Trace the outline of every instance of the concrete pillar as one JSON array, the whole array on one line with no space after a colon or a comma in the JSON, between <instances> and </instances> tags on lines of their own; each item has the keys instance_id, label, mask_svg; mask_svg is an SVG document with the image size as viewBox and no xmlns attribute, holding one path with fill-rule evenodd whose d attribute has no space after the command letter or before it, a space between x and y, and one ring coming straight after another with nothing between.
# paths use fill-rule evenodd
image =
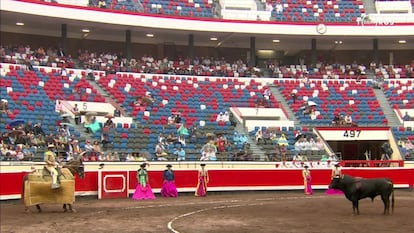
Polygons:
<instances>
[{"instance_id":1,"label":"concrete pillar","mask_svg":"<svg viewBox=\"0 0 414 233\"><path fill-rule=\"evenodd\" d=\"M130 30L126 30L125 35L125 57L129 60L131 59L132 55L132 51L131 36L131 32Z\"/></svg>"},{"instance_id":2,"label":"concrete pillar","mask_svg":"<svg viewBox=\"0 0 414 233\"><path fill-rule=\"evenodd\" d=\"M190 60L191 65L194 58L194 36L193 34L189 34L188 39L188 56Z\"/></svg>"},{"instance_id":3,"label":"concrete pillar","mask_svg":"<svg viewBox=\"0 0 414 233\"><path fill-rule=\"evenodd\" d=\"M256 38L254 37L250 37L250 61L249 65L252 67L257 65L256 56Z\"/></svg>"},{"instance_id":4,"label":"concrete pillar","mask_svg":"<svg viewBox=\"0 0 414 233\"><path fill-rule=\"evenodd\" d=\"M379 63L379 58L378 43L378 39L376 38L374 39L373 40L373 56L372 60L377 64Z\"/></svg>"},{"instance_id":5,"label":"concrete pillar","mask_svg":"<svg viewBox=\"0 0 414 233\"><path fill-rule=\"evenodd\" d=\"M314 37L311 41L311 67L315 67L317 63L317 42L315 38Z\"/></svg>"},{"instance_id":6,"label":"concrete pillar","mask_svg":"<svg viewBox=\"0 0 414 233\"><path fill-rule=\"evenodd\" d=\"M60 46L65 54L66 56L67 54L67 24L62 24L61 27L61 46Z\"/></svg>"}]
</instances>

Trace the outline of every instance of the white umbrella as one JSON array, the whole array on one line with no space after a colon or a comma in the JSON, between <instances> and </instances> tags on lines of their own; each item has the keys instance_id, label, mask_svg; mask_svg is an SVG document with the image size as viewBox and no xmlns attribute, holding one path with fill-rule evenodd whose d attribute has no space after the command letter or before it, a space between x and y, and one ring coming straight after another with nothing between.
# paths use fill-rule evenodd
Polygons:
<instances>
[{"instance_id":1,"label":"white umbrella","mask_svg":"<svg viewBox=\"0 0 414 233\"><path fill-rule=\"evenodd\" d=\"M312 101L309 101L307 102L309 106L317 106L317 104L316 103Z\"/></svg>"}]
</instances>

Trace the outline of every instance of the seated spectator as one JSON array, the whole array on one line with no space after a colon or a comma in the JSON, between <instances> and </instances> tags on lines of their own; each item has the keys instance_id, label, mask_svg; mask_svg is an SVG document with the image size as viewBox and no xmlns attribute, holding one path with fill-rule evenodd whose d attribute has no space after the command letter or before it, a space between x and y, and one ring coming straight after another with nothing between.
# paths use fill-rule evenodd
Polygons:
<instances>
[{"instance_id":1,"label":"seated spectator","mask_svg":"<svg viewBox=\"0 0 414 233\"><path fill-rule=\"evenodd\" d=\"M342 115L338 113L339 114L335 115L333 120L332 121L332 125L335 126L339 126L343 125L343 119Z\"/></svg>"},{"instance_id":2,"label":"seated spectator","mask_svg":"<svg viewBox=\"0 0 414 233\"><path fill-rule=\"evenodd\" d=\"M99 141L94 141L93 146L93 151L99 155L101 152L102 154L102 150L100 146Z\"/></svg>"},{"instance_id":3,"label":"seated spectator","mask_svg":"<svg viewBox=\"0 0 414 233\"><path fill-rule=\"evenodd\" d=\"M168 159L166 158L168 155L167 150L165 148L163 144L159 142L156 146L155 148L155 152L156 158L158 161L165 161Z\"/></svg>"},{"instance_id":4,"label":"seated spectator","mask_svg":"<svg viewBox=\"0 0 414 233\"><path fill-rule=\"evenodd\" d=\"M174 119L174 123L177 125L181 124L182 120L182 116L181 118L180 114L177 114Z\"/></svg>"},{"instance_id":5,"label":"seated spectator","mask_svg":"<svg viewBox=\"0 0 414 233\"><path fill-rule=\"evenodd\" d=\"M230 120L230 116L228 111L227 110L224 114L223 121L225 122L229 122Z\"/></svg>"},{"instance_id":6,"label":"seated spectator","mask_svg":"<svg viewBox=\"0 0 414 233\"><path fill-rule=\"evenodd\" d=\"M119 152L112 152L112 160L110 161L120 161L120 157L118 153Z\"/></svg>"},{"instance_id":7,"label":"seated spectator","mask_svg":"<svg viewBox=\"0 0 414 233\"><path fill-rule=\"evenodd\" d=\"M88 152L92 152L94 148L93 149L93 145L92 145L90 140L87 140L85 141L84 150Z\"/></svg>"},{"instance_id":8,"label":"seated spectator","mask_svg":"<svg viewBox=\"0 0 414 233\"><path fill-rule=\"evenodd\" d=\"M324 150L324 144L321 138L317 138L316 141L316 147L319 148L317 149L321 151Z\"/></svg>"},{"instance_id":9,"label":"seated spectator","mask_svg":"<svg viewBox=\"0 0 414 233\"><path fill-rule=\"evenodd\" d=\"M256 143L260 144L261 143L265 143L264 140L263 136L262 131L260 128L255 134L255 137Z\"/></svg>"},{"instance_id":10,"label":"seated spectator","mask_svg":"<svg viewBox=\"0 0 414 233\"><path fill-rule=\"evenodd\" d=\"M36 136L41 135L45 136L45 133L42 128L42 124L40 122L36 124L35 123L33 130L34 135Z\"/></svg>"},{"instance_id":11,"label":"seated spectator","mask_svg":"<svg viewBox=\"0 0 414 233\"><path fill-rule=\"evenodd\" d=\"M27 134L33 132L34 132L33 125L32 126L32 121L28 121L25 125L24 128L24 132Z\"/></svg>"},{"instance_id":12,"label":"seated spectator","mask_svg":"<svg viewBox=\"0 0 414 233\"><path fill-rule=\"evenodd\" d=\"M177 158L176 157L177 161L183 161L187 158L184 157L186 157L186 153L183 147L178 147L176 151L174 151L174 154Z\"/></svg>"},{"instance_id":13,"label":"seated spectator","mask_svg":"<svg viewBox=\"0 0 414 233\"><path fill-rule=\"evenodd\" d=\"M136 161L136 158L131 154L133 153L128 153L125 159L126 162L131 162Z\"/></svg>"},{"instance_id":14,"label":"seated spectator","mask_svg":"<svg viewBox=\"0 0 414 233\"><path fill-rule=\"evenodd\" d=\"M171 125L175 123L175 116L176 115L172 114L168 117L167 123L168 121L168 125Z\"/></svg>"},{"instance_id":15,"label":"seated spectator","mask_svg":"<svg viewBox=\"0 0 414 233\"><path fill-rule=\"evenodd\" d=\"M223 113L224 112L220 112L217 116L216 118L216 122L221 122L225 121L225 117Z\"/></svg>"},{"instance_id":16,"label":"seated spectator","mask_svg":"<svg viewBox=\"0 0 414 233\"><path fill-rule=\"evenodd\" d=\"M275 10L277 14L279 14L283 13L284 9L283 4L280 2L278 2L275 6Z\"/></svg>"},{"instance_id":17,"label":"seated spectator","mask_svg":"<svg viewBox=\"0 0 414 233\"><path fill-rule=\"evenodd\" d=\"M158 137L158 143L162 143L164 145L168 144L167 143L166 138L163 133L160 133Z\"/></svg>"},{"instance_id":18,"label":"seated spectator","mask_svg":"<svg viewBox=\"0 0 414 233\"><path fill-rule=\"evenodd\" d=\"M298 139L294 145L295 151L297 153L301 153L299 152L304 151L306 150L306 146L305 141L306 143L306 138L304 137L302 137Z\"/></svg>"},{"instance_id":19,"label":"seated spectator","mask_svg":"<svg viewBox=\"0 0 414 233\"><path fill-rule=\"evenodd\" d=\"M218 136L215 143L217 147L219 153L226 151L226 145L227 143L223 135L219 135L219 138Z\"/></svg>"},{"instance_id":20,"label":"seated spectator","mask_svg":"<svg viewBox=\"0 0 414 233\"><path fill-rule=\"evenodd\" d=\"M296 95L297 90L295 89L293 90L292 90L291 94L290 94L294 104L295 102L296 104L297 97L297 93Z\"/></svg>"},{"instance_id":21,"label":"seated spectator","mask_svg":"<svg viewBox=\"0 0 414 233\"><path fill-rule=\"evenodd\" d=\"M406 143L405 144L405 148L408 150L413 150L414 152L414 145L411 140L407 139Z\"/></svg>"},{"instance_id":22,"label":"seated spectator","mask_svg":"<svg viewBox=\"0 0 414 233\"><path fill-rule=\"evenodd\" d=\"M216 155L217 151L217 149L213 142L208 142L202 147L201 152L202 155L200 159L202 161L216 161L217 159Z\"/></svg>"},{"instance_id":23,"label":"seated spectator","mask_svg":"<svg viewBox=\"0 0 414 233\"><path fill-rule=\"evenodd\" d=\"M352 115L351 117L350 113L347 113L345 117L344 118L344 123L349 126L353 125L352 124Z\"/></svg>"},{"instance_id":24,"label":"seated spectator","mask_svg":"<svg viewBox=\"0 0 414 233\"><path fill-rule=\"evenodd\" d=\"M180 139L175 135L173 134L175 133L171 133L167 136L166 140L168 148L171 145L178 145L182 146L181 142L177 139Z\"/></svg>"},{"instance_id":25,"label":"seated spectator","mask_svg":"<svg viewBox=\"0 0 414 233\"><path fill-rule=\"evenodd\" d=\"M104 0L99 0L98 3L98 7L101 8L106 8L106 1Z\"/></svg>"},{"instance_id":26,"label":"seated spectator","mask_svg":"<svg viewBox=\"0 0 414 233\"><path fill-rule=\"evenodd\" d=\"M105 121L104 126L105 127L111 128L115 128L115 123L113 122L111 117L107 117L109 118Z\"/></svg>"},{"instance_id":27,"label":"seated spectator","mask_svg":"<svg viewBox=\"0 0 414 233\"><path fill-rule=\"evenodd\" d=\"M8 100L6 99L1 99L1 104L0 109L1 107L0 112L5 113L9 112L8 111Z\"/></svg>"}]
</instances>

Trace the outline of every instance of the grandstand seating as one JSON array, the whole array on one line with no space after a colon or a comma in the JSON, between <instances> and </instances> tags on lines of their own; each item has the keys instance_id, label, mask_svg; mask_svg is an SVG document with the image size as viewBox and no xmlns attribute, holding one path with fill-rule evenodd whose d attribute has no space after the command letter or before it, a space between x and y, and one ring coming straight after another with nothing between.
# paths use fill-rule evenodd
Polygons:
<instances>
[{"instance_id":1,"label":"grandstand seating","mask_svg":"<svg viewBox=\"0 0 414 233\"><path fill-rule=\"evenodd\" d=\"M247 83L236 78L220 79L198 79L194 77L179 77L147 74L143 74L136 76L132 74L120 74L114 75L109 75L105 77L100 77L99 81L100 85L113 95L118 102L134 116L137 122L144 126L144 129L150 129L150 142L148 146L148 150L154 150L156 139L160 133L168 134L177 130L176 128L172 128L167 125L167 118L173 113L181 113L187 128L196 125L205 124L204 128L204 132L224 132L228 135L232 135L232 128L229 122L225 123L217 123L216 118L219 112L226 112L231 106L250 107L255 107L257 98L263 98L262 94L261 85L254 80ZM136 106L134 103L138 96L145 96L149 91L155 100L155 104L148 106ZM272 95L270 101L270 106L277 107L278 103Z\"/></svg>"},{"instance_id":2,"label":"grandstand seating","mask_svg":"<svg viewBox=\"0 0 414 233\"><path fill-rule=\"evenodd\" d=\"M173 113L181 113L187 128L196 125L205 133L222 133L240 150L243 146L243 142L232 136L235 128L228 123L220 124L215 121L218 113L226 111L232 106L247 107L255 107L257 98L263 98L262 94L264 86L259 79L181 76L152 74L121 73L106 75L102 73L96 75L96 80L105 89L135 118L136 123L129 125L117 124L115 128L111 129L110 138L114 150L125 153L143 151L153 152L159 133L169 134L178 132L176 126L167 124L167 118ZM47 132L53 132L61 118L55 111L55 99L61 99L100 102L105 100L90 84L86 78L86 71L70 71L68 77L61 77L57 68L37 68L32 71L23 70L19 65L10 64L2 67L2 76L0 80L1 98L7 100L12 111L7 114L3 113L0 128L2 132L12 119L22 119L43 123ZM360 125L386 125L386 120L368 80L324 79L310 79L306 81L299 79L275 79L274 84L278 86L282 94L303 125L330 125L334 114L341 112L352 112L353 119ZM392 79L384 83L384 92L388 95L391 105L394 98L412 99L412 79ZM306 95L309 100L316 102L321 115L314 121L302 115L300 109ZM207 141L203 139L197 142L187 142L186 147L188 157L193 160L199 159L201 146ZM152 105L140 107L134 105L137 96L145 96L149 91L156 102ZM282 127L277 131L286 135L289 143L288 151L294 151L295 134L293 129ZM412 130L396 128L392 130L396 137L412 137ZM295 88L298 92L298 101L294 104L290 98L290 94ZM318 159L325 152L315 153L309 151L308 158ZM278 103L274 96L270 96L270 107L279 107ZM91 135L100 141L101 131ZM406 101L405 105L396 107L412 108L411 103ZM270 154L274 148L262 148ZM229 153L219 158L228 159ZM305 131L304 127L299 129ZM291 159L293 154L289 153Z\"/></svg>"},{"instance_id":3,"label":"grandstand seating","mask_svg":"<svg viewBox=\"0 0 414 233\"><path fill-rule=\"evenodd\" d=\"M272 16L276 21L301 22L356 22L357 18L361 16L365 11L363 5L363 1L356 0L346 1L332 0L328 1L322 0L282 0L281 2L283 5L283 12L277 13L275 8L272 12Z\"/></svg>"},{"instance_id":4,"label":"grandstand seating","mask_svg":"<svg viewBox=\"0 0 414 233\"><path fill-rule=\"evenodd\" d=\"M353 121L360 125L382 125L388 123L372 89L369 81L364 80L360 82L340 80L311 80L306 83L298 79L286 80L275 80L274 83L279 89L302 124L321 125L330 125L334 116L341 113L344 115L347 113L351 113ZM307 98L308 101L314 101L317 105L317 110L321 112L314 121L307 115L302 114L302 108ZM297 91L298 100L294 103L290 96L293 90Z\"/></svg>"},{"instance_id":5,"label":"grandstand seating","mask_svg":"<svg viewBox=\"0 0 414 233\"><path fill-rule=\"evenodd\" d=\"M393 79L395 80L387 80L383 83L382 87L384 91L384 92L393 108L398 109L407 109L414 108L414 84L412 80L411 79L407 80Z\"/></svg>"},{"instance_id":6,"label":"grandstand seating","mask_svg":"<svg viewBox=\"0 0 414 233\"><path fill-rule=\"evenodd\" d=\"M14 109L4 117L0 125L0 129L4 130L8 122L17 119L25 119L25 121L42 122L47 132L54 131L61 118L55 110L55 101L59 99L82 101L100 102L104 102L105 98L100 95L85 79L80 78L73 74L68 77L64 77L60 75L57 69L52 69L51 72L46 72L44 68L36 69L32 71L23 70L20 65L9 65L6 67L1 67L4 71L0 83L1 92L0 97L8 101L9 109Z\"/></svg>"},{"instance_id":7,"label":"grandstand seating","mask_svg":"<svg viewBox=\"0 0 414 233\"><path fill-rule=\"evenodd\" d=\"M111 0L107 0L107 4L108 8L116 10L129 11L143 11L144 13L183 16L213 18L212 7L212 0L182 0L178 1L162 0L145 0L141 1L133 0L125 1Z\"/></svg>"},{"instance_id":8,"label":"grandstand seating","mask_svg":"<svg viewBox=\"0 0 414 233\"><path fill-rule=\"evenodd\" d=\"M400 151L403 156L403 159L407 160L414 161L414 148L409 148L407 149L405 145L406 140L411 141L411 143L414 143L414 131L412 131L412 128L408 127L404 127L400 126L402 127L392 127L391 129L394 136L398 141ZM399 142L404 142L402 143Z\"/></svg>"},{"instance_id":9,"label":"grandstand seating","mask_svg":"<svg viewBox=\"0 0 414 233\"><path fill-rule=\"evenodd\" d=\"M283 12L277 13L275 8L271 11L272 18L277 21L288 22L336 22L343 23L356 22L358 17L365 13L364 5L362 0L352 0L348 1L332 0L327 1L323 0L282 0L283 8ZM214 18L214 2L211 0L181 0L177 1L163 0L141 0L143 1L133 0L122 1L116 0L106 0L106 8L115 10L119 10L129 12L142 12L150 14L156 14L193 17ZM272 4L273 1L268 0L267 4ZM97 6L97 0L96 3L90 5Z\"/></svg>"}]
</instances>

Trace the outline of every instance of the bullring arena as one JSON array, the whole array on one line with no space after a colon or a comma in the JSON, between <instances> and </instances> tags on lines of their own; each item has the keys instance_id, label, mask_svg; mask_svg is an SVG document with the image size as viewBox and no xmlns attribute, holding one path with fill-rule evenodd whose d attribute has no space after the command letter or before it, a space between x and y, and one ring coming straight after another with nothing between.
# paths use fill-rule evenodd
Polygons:
<instances>
[{"instance_id":1,"label":"bullring arena","mask_svg":"<svg viewBox=\"0 0 414 233\"><path fill-rule=\"evenodd\" d=\"M322 191L318 191L312 196L305 196L301 191L293 192L276 191L268 192L234 192L210 193L204 198L196 198L190 193L181 194L178 198L169 199L157 196L156 200L136 201L129 199L98 200L87 198L78 198L75 203L76 213L63 213L60 205L44 205L42 213L26 214L22 205L19 201L1 203L1 233L13 232L17 233L32 232L158 232L256 232L283 233L304 232L333 233L364 232L368 233L383 232L413 232L412 224L414 203L414 195L412 191L402 189L395 192L396 203L393 216L382 216L382 203L378 197L373 203L367 199L360 202L361 215L357 216L351 215L351 203L342 196L328 196Z\"/></svg>"},{"instance_id":2,"label":"bullring arena","mask_svg":"<svg viewBox=\"0 0 414 233\"><path fill-rule=\"evenodd\" d=\"M0 233L110 233L114 232L187 233L379 233L414 233L414 125L414 0L390 1L386 0L175 0L0 0L0 47ZM353 215L351 202L342 195L326 195L336 162L344 175L365 178L389 178L394 184L395 205L392 214L384 216L381 197L359 201L360 215ZM131 198L137 185L137 170L144 161L147 165L149 181L157 199L136 201ZM51 177L43 173L44 155L49 151L48 156L67 166L58 189L49 189ZM160 195L166 164L172 164L179 198L165 198ZM209 178L206 197L195 197L195 192L201 163L205 163ZM309 166L314 195L304 195L304 166ZM74 211L62 211L62 200L73 205ZM354 190L361 191L362 182L356 180ZM42 212L37 211L35 203L41 203ZM381 180L383 185L389 185L389 180Z\"/></svg>"},{"instance_id":3,"label":"bullring arena","mask_svg":"<svg viewBox=\"0 0 414 233\"><path fill-rule=\"evenodd\" d=\"M173 163L178 188L180 192L178 198L164 198L159 195L161 184L161 173L165 164L154 162L148 166L150 183L156 195L156 199L135 201L130 198L136 184L135 177L135 168L138 164L107 163L100 169L97 163L85 165L85 179L76 179L76 200L74 204L75 212L64 213L61 205L53 204L42 204L42 213L38 213L34 206L30 207L31 213L26 213L21 200L17 199L5 200L1 201L1 232L167 232L306 232L413 232L411 220L414 216L412 209L414 205L414 194L411 190L413 179L413 170L409 168L343 168L344 174L368 177L392 177L395 184L395 205L393 214L386 216L382 215L383 205L379 197L374 200L364 199L360 201L360 215L352 215L351 203L342 195L325 195L330 180L330 169L319 167L312 168L314 195L304 195L300 168L278 168L273 164L266 163L253 165L247 170L246 164L234 163L207 163L210 179L207 197L195 197L194 193L197 177L198 163ZM21 172L31 167L22 165L19 173L14 175L15 182L6 182L10 193L15 189L21 188L20 178ZM10 172L4 173L5 166L3 166L2 183ZM98 192L90 187L98 186ZM13 198L20 195L8 195Z\"/></svg>"}]
</instances>

